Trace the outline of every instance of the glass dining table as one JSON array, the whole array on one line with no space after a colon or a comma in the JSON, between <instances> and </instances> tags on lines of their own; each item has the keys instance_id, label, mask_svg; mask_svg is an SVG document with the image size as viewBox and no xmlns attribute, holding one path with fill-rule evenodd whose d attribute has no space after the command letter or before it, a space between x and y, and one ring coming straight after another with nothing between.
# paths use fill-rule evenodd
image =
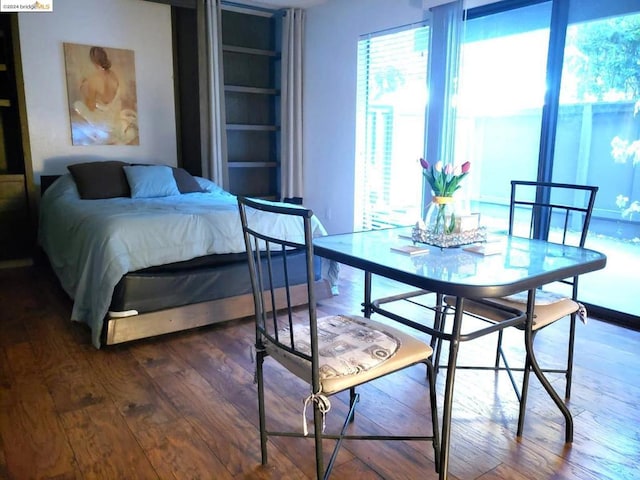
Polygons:
<instances>
[{"instance_id":1,"label":"glass dining table","mask_svg":"<svg viewBox=\"0 0 640 480\"><path fill-rule=\"evenodd\" d=\"M604 268L607 256L589 249L506 235L491 237L492 254L483 254L483 248L472 249L467 247L443 248L420 244L421 252L411 255L397 249L411 244L411 228L392 228L324 236L314 239L314 251L316 255L362 270L364 274L364 316L379 313L428 334L449 341L449 353L447 362L442 419L441 452L439 479L446 479L448 474L453 397L457 358L460 342L471 340L511 326L521 326L525 332L525 349L533 371L565 419L565 442L570 443L573 439L573 421L570 411L548 381L536 361L532 338L532 314L536 289L546 284ZM434 292L440 301L444 295L455 298L452 328L446 332L438 328L438 321L430 325L391 313L372 298L372 275L378 275L427 292ZM464 300L506 296L528 290L527 306L521 311L504 311L505 321L469 331L462 331ZM435 308L436 316L441 312L441 308Z\"/></svg>"}]
</instances>

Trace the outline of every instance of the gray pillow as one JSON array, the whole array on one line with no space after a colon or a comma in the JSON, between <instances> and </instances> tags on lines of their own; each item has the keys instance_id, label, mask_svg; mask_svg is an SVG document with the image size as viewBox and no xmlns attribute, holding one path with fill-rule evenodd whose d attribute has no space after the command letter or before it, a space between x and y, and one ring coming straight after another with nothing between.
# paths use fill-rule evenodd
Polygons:
<instances>
[{"instance_id":1,"label":"gray pillow","mask_svg":"<svg viewBox=\"0 0 640 480\"><path fill-rule=\"evenodd\" d=\"M181 194L187 193L200 192L204 192L207 190L202 189L195 178L188 172L185 169L177 167L173 167L173 175L179 190Z\"/></svg>"},{"instance_id":2,"label":"gray pillow","mask_svg":"<svg viewBox=\"0 0 640 480\"><path fill-rule=\"evenodd\" d=\"M79 194L82 199L101 199L130 196L130 188L126 176L122 167L130 164L120 161L99 161L97 162L89 162L70 165L67 167L71 174L76 184Z\"/></svg>"}]
</instances>

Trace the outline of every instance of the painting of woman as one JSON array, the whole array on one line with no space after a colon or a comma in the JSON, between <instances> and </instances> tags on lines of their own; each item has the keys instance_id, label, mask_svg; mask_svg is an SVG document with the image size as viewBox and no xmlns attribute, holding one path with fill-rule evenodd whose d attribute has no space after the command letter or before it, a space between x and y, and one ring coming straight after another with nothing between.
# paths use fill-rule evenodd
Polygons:
<instances>
[{"instance_id":1,"label":"painting of woman","mask_svg":"<svg viewBox=\"0 0 640 480\"><path fill-rule=\"evenodd\" d=\"M67 78L67 85L73 145L139 145L135 75L133 52L128 50L64 43Z\"/></svg>"}]
</instances>

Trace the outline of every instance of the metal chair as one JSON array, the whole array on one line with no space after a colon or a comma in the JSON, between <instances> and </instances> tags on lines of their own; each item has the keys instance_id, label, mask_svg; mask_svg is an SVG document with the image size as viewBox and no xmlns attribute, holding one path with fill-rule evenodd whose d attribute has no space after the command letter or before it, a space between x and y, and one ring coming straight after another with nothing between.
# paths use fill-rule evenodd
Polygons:
<instances>
[{"instance_id":1,"label":"metal chair","mask_svg":"<svg viewBox=\"0 0 640 480\"><path fill-rule=\"evenodd\" d=\"M436 403L435 374L430 358L433 352L429 345L403 332L361 316L344 314L327 316L318 318L314 290L315 276L312 226L317 220L311 211L305 208L240 197L238 202L255 304L256 365L262 464L267 464L267 444L269 436L308 437L306 411L309 404L313 405L313 433L309 436L315 440L316 470L318 479L329 477L343 439L372 440L419 440L432 442L436 472L439 466L440 450ZM356 386L417 364L426 364L431 410L431 435L394 436L390 435L348 435L348 428L354 420L355 406L359 399ZM309 385L309 395L304 399L303 424L299 430L286 432L270 430L267 426L263 362L270 357ZM349 390L349 412L339 434L324 433L325 417L330 408L330 396ZM302 272L306 277L308 302L305 307L293 308L290 299L294 294L291 290L291 279ZM335 439L336 445L325 467L322 439ZM286 307L280 310L272 308L284 298ZM278 385L279 392L286 389L286 385ZM288 228L279 228L286 223Z\"/></svg>"},{"instance_id":2,"label":"metal chair","mask_svg":"<svg viewBox=\"0 0 640 480\"><path fill-rule=\"evenodd\" d=\"M534 238L539 238L556 243L584 246L586 239L598 187L550 182L514 181L511 185L508 234L516 236ZM571 393L576 317L580 314L586 321L586 310L578 301L578 277L572 277L559 282L569 287L546 286L536 292L531 342L540 330L568 316L569 320L569 331L566 366L559 368L541 368L546 373L562 373L566 376L565 399L569 399ZM503 330L499 330L495 361L493 367L469 366L457 366L461 368L506 370L518 398L520 406L517 435L521 437L523 429L530 372L530 366L527 358L522 368L510 367L502 347ZM495 323L500 322L503 317L495 314L504 308L526 311L527 291L510 297L472 300L465 301L464 306L465 313L484 321ZM523 371L523 386L519 389L512 371ZM434 365L438 368L442 342L437 341ZM453 308L455 298L445 297L444 301L448 308ZM442 315L443 329L448 315ZM567 293L560 292L562 288L568 289Z\"/></svg>"}]
</instances>

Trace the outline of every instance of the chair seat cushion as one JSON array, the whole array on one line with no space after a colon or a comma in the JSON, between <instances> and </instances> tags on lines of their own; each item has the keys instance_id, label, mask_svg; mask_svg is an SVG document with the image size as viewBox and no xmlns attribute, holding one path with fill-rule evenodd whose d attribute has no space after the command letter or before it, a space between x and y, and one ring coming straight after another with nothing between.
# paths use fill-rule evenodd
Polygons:
<instances>
[{"instance_id":1,"label":"chair seat cushion","mask_svg":"<svg viewBox=\"0 0 640 480\"><path fill-rule=\"evenodd\" d=\"M569 298L565 295L550 291L544 290L536 290L535 302L536 306L543 305L548 305L560 302ZM526 304L528 300L528 291L525 291L504 297L500 299L516 304Z\"/></svg>"},{"instance_id":2,"label":"chair seat cushion","mask_svg":"<svg viewBox=\"0 0 640 480\"><path fill-rule=\"evenodd\" d=\"M580 305L572 299L566 297L558 296L555 300L551 301L549 296L544 296L541 302L538 301L539 292L536 292L536 300L534 308L533 330L539 329L576 312L580 309ZM509 296L505 298L491 299L497 302L508 307L524 310L526 310L526 297L524 302L517 300L512 302Z\"/></svg>"},{"instance_id":3,"label":"chair seat cushion","mask_svg":"<svg viewBox=\"0 0 640 480\"><path fill-rule=\"evenodd\" d=\"M319 370L323 393L329 394L346 389L374 378L426 359L431 355L432 351L430 346L400 331L361 316L345 315L337 315L318 318L318 343L320 362ZM278 359L287 368L305 381L311 381L311 363L278 348L272 344L267 343L267 352ZM309 328L308 324L295 324L293 330L294 337L298 350L310 355ZM280 330L280 336L284 335L289 336L289 329Z\"/></svg>"},{"instance_id":4,"label":"chair seat cushion","mask_svg":"<svg viewBox=\"0 0 640 480\"><path fill-rule=\"evenodd\" d=\"M537 290L534 309L533 330L539 329L554 322L579 311L581 307L579 303L558 293L542 290ZM482 302L478 302L471 300L466 300L464 304L464 309L466 312L497 321L505 320L508 316L499 318L491 308L487 304L499 307L502 306L521 311L525 311L527 302L528 292L524 291L510 296L499 298L490 298L486 299ZM455 304L455 297L444 298L446 302L451 305Z\"/></svg>"}]
</instances>

